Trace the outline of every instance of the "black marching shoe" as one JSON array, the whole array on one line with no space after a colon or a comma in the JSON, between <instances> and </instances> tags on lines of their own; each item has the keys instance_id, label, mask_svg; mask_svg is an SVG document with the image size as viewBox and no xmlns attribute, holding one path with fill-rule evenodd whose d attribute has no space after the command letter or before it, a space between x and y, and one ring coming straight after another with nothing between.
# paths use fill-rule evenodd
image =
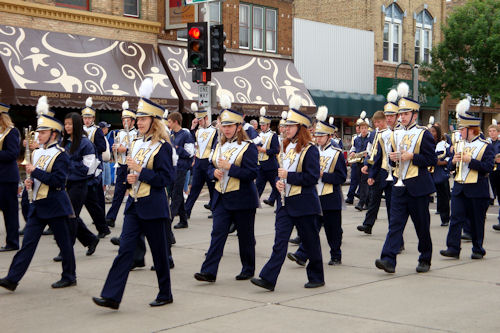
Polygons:
<instances>
[{"instance_id":1,"label":"black marching shoe","mask_svg":"<svg viewBox=\"0 0 500 333\"><path fill-rule=\"evenodd\" d=\"M95 237L97 238L88 246L88 249L86 253L87 256L92 256L90 255L94 254L94 253L99 242L99 237Z\"/></svg>"},{"instance_id":2,"label":"black marching shoe","mask_svg":"<svg viewBox=\"0 0 500 333\"><path fill-rule=\"evenodd\" d=\"M110 299L99 297L92 297L93 302L98 306L110 308L116 310L119 308L120 303Z\"/></svg>"},{"instance_id":3,"label":"black marching shoe","mask_svg":"<svg viewBox=\"0 0 500 333\"><path fill-rule=\"evenodd\" d=\"M130 271L134 270L136 268L140 268L145 267L145 261L143 260L139 261L134 261L130 269Z\"/></svg>"},{"instance_id":4,"label":"black marching shoe","mask_svg":"<svg viewBox=\"0 0 500 333\"><path fill-rule=\"evenodd\" d=\"M499 231L500 231L500 223L498 224L496 224L492 226L493 229Z\"/></svg>"},{"instance_id":5,"label":"black marching shoe","mask_svg":"<svg viewBox=\"0 0 500 333\"><path fill-rule=\"evenodd\" d=\"M55 289L62 288L64 288L72 286L76 286L77 285L77 281L76 280L72 281L64 280L60 280L56 282L55 282L50 286Z\"/></svg>"},{"instance_id":6,"label":"black marching shoe","mask_svg":"<svg viewBox=\"0 0 500 333\"><path fill-rule=\"evenodd\" d=\"M53 232L50 228L50 226L47 230L43 231L43 233L41 234L46 235L53 235Z\"/></svg>"},{"instance_id":7,"label":"black marching shoe","mask_svg":"<svg viewBox=\"0 0 500 333\"><path fill-rule=\"evenodd\" d=\"M429 271L430 269L430 264L428 262L420 261L419 260L418 266L416 268L416 272L419 273L424 273Z\"/></svg>"},{"instance_id":8,"label":"black marching shoe","mask_svg":"<svg viewBox=\"0 0 500 333\"><path fill-rule=\"evenodd\" d=\"M20 248L10 247L12 246L2 246L4 247L0 247L0 252L7 252L12 251L16 251Z\"/></svg>"},{"instance_id":9,"label":"black marching shoe","mask_svg":"<svg viewBox=\"0 0 500 333\"><path fill-rule=\"evenodd\" d=\"M353 199L346 199L345 202L347 204L353 204Z\"/></svg>"},{"instance_id":10,"label":"black marching shoe","mask_svg":"<svg viewBox=\"0 0 500 333\"><path fill-rule=\"evenodd\" d=\"M204 204L204 208L208 210L211 210L211 208L210 204Z\"/></svg>"},{"instance_id":11,"label":"black marching shoe","mask_svg":"<svg viewBox=\"0 0 500 333\"><path fill-rule=\"evenodd\" d=\"M216 277L213 275L209 273L205 273L199 272L201 273L196 273L194 274L194 278L199 281L208 282L214 282L216 281Z\"/></svg>"},{"instance_id":12,"label":"black marching shoe","mask_svg":"<svg viewBox=\"0 0 500 333\"><path fill-rule=\"evenodd\" d=\"M459 259L459 253L453 252L451 250L447 249L445 250L441 250L440 253L442 256L447 257L458 259Z\"/></svg>"},{"instance_id":13,"label":"black marching shoe","mask_svg":"<svg viewBox=\"0 0 500 333\"><path fill-rule=\"evenodd\" d=\"M340 259L331 259L328 263L328 265L333 266L341 265L342 263Z\"/></svg>"},{"instance_id":14,"label":"black marching shoe","mask_svg":"<svg viewBox=\"0 0 500 333\"><path fill-rule=\"evenodd\" d=\"M113 245L118 246L120 245L120 238L118 237L112 237L110 240L110 241Z\"/></svg>"},{"instance_id":15,"label":"black marching shoe","mask_svg":"<svg viewBox=\"0 0 500 333\"><path fill-rule=\"evenodd\" d=\"M175 226L174 224L174 229L179 229L188 228L188 226L187 222L181 222L177 223Z\"/></svg>"},{"instance_id":16,"label":"black marching shoe","mask_svg":"<svg viewBox=\"0 0 500 333\"><path fill-rule=\"evenodd\" d=\"M300 243L300 237L298 236L294 237L296 238L291 238L289 241L289 243L296 245L299 245Z\"/></svg>"},{"instance_id":17,"label":"black marching shoe","mask_svg":"<svg viewBox=\"0 0 500 333\"><path fill-rule=\"evenodd\" d=\"M392 264L385 260L381 259L377 259L375 262L375 266L380 269L385 271L387 273L395 273L395 268Z\"/></svg>"},{"instance_id":18,"label":"black marching shoe","mask_svg":"<svg viewBox=\"0 0 500 333\"><path fill-rule=\"evenodd\" d=\"M106 231L101 233L98 233L98 238L102 239L103 238L104 238L112 232L109 230Z\"/></svg>"},{"instance_id":19,"label":"black marching shoe","mask_svg":"<svg viewBox=\"0 0 500 333\"><path fill-rule=\"evenodd\" d=\"M326 284L323 282L307 282L304 286L304 288L316 288L324 286Z\"/></svg>"},{"instance_id":20,"label":"black marching shoe","mask_svg":"<svg viewBox=\"0 0 500 333\"><path fill-rule=\"evenodd\" d=\"M60 262L62 261L62 257L59 253L57 256L53 258L53 261L56 262Z\"/></svg>"},{"instance_id":21,"label":"black marching shoe","mask_svg":"<svg viewBox=\"0 0 500 333\"><path fill-rule=\"evenodd\" d=\"M301 259L293 253L289 252L287 255L287 258L292 261L296 262L297 264L301 266L305 266L307 262Z\"/></svg>"},{"instance_id":22,"label":"black marching shoe","mask_svg":"<svg viewBox=\"0 0 500 333\"><path fill-rule=\"evenodd\" d=\"M15 291L15 288L16 290L18 284L10 281L6 278L1 278L0 281L0 287L2 287L10 291Z\"/></svg>"},{"instance_id":23,"label":"black marching shoe","mask_svg":"<svg viewBox=\"0 0 500 333\"><path fill-rule=\"evenodd\" d=\"M405 249L404 245L401 245L400 250L399 248L398 254L401 254Z\"/></svg>"},{"instance_id":24,"label":"black marching shoe","mask_svg":"<svg viewBox=\"0 0 500 333\"><path fill-rule=\"evenodd\" d=\"M357 204L354 208L359 211L362 211L363 210L363 206L362 206L358 204L358 206Z\"/></svg>"},{"instance_id":25,"label":"black marching shoe","mask_svg":"<svg viewBox=\"0 0 500 333\"><path fill-rule=\"evenodd\" d=\"M208 219L212 219L213 218L213 214L209 214L211 215L207 216Z\"/></svg>"},{"instance_id":26,"label":"black marching shoe","mask_svg":"<svg viewBox=\"0 0 500 333\"><path fill-rule=\"evenodd\" d=\"M230 234L235 232L236 231L236 227L235 223L232 223L230 226L228 233Z\"/></svg>"},{"instance_id":27,"label":"black marching shoe","mask_svg":"<svg viewBox=\"0 0 500 333\"><path fill-rule=\"evenodd\" d=\"M272 207L274 206L274 202L271 201L267 199L264 199L263 202L267 205Z\"/></svg>"},{"instance_id":28,"label":"black marching shoe","mask_svg":"<svg viewBox=\"0 0 500 333\"><path fill-rule=\"evenodd\" d=\"M20 230L19 231L19 235L22 236L24 235L24 232L25 228L24 228Z\"/></svg>"},{"instance_id":29,"label":"black marching shoe","mask_svg":"<svg viewBox=\"0 0 500 333\"><path fill-rule=\"evenodd\" d=\"M165 305L173 303L173 299L164 300L160 300L156 299L148 304L152 307L156 307Z\"/></svg>"},{"instance_id":30,"label":"black marching shoe","mask_svg":"<svg viewBox=\"0 0 500 333\"><path fill-rule=\"evenodd\" d=\"M461 236L461 239L467 241L471 241L472 239L471 235L469 233L463 232Z\"/></svg>"},{"instance_id":31,"label":"black marching shoe","mask_svg":"<svg viewBox=\"0 0 500 333\"><path fill-rule=\"evenodd\" d=\"M274 291L274 285L271 283L263 279L259 278L253 278L249 281L251 281L251 283L262 288L266 289L270 291Z\"/></svg>"},{"instance_id":32,"label":"black marching shoe","mask_svg":"<svg viewBox=\"0 0 500 333\"><path fill-rule=\"evenodd\" d=\"M367 234L372 234L372 226L368 225L363 225L365 224L357 226L357 230L363 232Z\"/></svg>"},{"instance_id":33,"label":"black marching shoe","mask_svg":"<svg viewBox=\"0 0 500 333\"><path fill-rule=\"evenodd\" d=\"M114 219L106 218L106 221L105 219L107 226L108 224L108 227L114 228L115 226L115 221Z\"/></svg>"},{"instance_id":34,"label":"black marching shoe","mask_svg":"<svg viewBox=\"0 0 500 333\"><path fill-rule=\"evenodd\" d=\"M239 281L244 280L248 280L252 278L253 276L253 274L250 275L250 274L241 273L234 278Z\"/></svg>"},{"instance_id":35,"label":"black marching shoe","mask_svg":"<svg viewBox=\"0 0 500 333\"><path fill-rule=\"evenodd\" d=\"M473 252L471 256L471 259L477 260L478 259L483 259L484 255L480 253L474 252Z\"/></svg>"},{"instance_id":36,"label":"black marching shoe","mask_svg":"<svg viewBox=\"0 0 500 333\"><path fill-rule=\"evenodd\" d=\"M442 221L440 226L445 227L449 226L449 221Z\"/></svg>"}]
</instances>

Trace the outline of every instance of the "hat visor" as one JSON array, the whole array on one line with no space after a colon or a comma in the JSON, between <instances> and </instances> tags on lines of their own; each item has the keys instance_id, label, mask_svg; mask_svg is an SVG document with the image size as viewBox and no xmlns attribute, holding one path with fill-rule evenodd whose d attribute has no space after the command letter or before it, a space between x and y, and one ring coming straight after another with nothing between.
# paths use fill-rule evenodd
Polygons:
<instances>
[{"instance_id":1,"label":"hat visor","mask_svg":"<svg viewBox=\"0 0 500 333\"><path fill-rule=\"evenodd\" d=\"M154 115L147 113L139 112L138 111L136 116L137 118L142 117L155 117Z\"/></svg>"},{"instance_id":2,"label":"hat visor","mask_svg":"<svg viewBox=\"0 0 500 333\"><path fill-rule=\"evenodd\" d=\"M223 126L227 125L240 124L240 123L233 121L222 121L221 124Z\"/></svg>"},{"instance_id":3,"label":"hat visor","mask_svg":"<svg viewBox=\"0 0 500 333\"><path fill-rule=\"evenodd\" d=\"M318 132L317 130L314 134L314 136L324 136L331 135L330 133Z\"/></svg>"},{"instance_id":4,"label":"hat visor","mask_svg":"<svg viewBox=\"0 0 500 333\"><path fill-rule=\"evenodd\" d=\"M287 121L283 124L284 126L291 125L299 125L299 123L294 121L289 120L285 120Z\"/></svg>"}]
</instances>

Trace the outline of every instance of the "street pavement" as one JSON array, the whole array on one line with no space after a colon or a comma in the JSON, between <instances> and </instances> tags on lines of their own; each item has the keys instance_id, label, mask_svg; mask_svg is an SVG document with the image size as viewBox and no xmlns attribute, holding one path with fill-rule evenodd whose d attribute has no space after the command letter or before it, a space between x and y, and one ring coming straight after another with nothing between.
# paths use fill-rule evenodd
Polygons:
<instances>
[{"instance_id":1,"label":"street pavement","mask_svg":"<svg viewBox=\"0 0 500 333\"><path fill-rule=\"evenodd\" d=\"M49 285L60 278L61 265L51 260L59 252L52 236L43 236L29 270L14 293L0 289L0 332L243 332L469 332L500 332L500 232L493 231L491 226L497 222L498 205L489 208L485 230L485 247L487 254L482 261L470 260L471 242L464 243L460 260L446 259L439 255L439 250L444 249L447 229L440 226L439 216L434 214L436 205L431 203L431 232L434 248L431 272L419 275L414 271L418 261L417 240L414 228L410 219L404 235L406 250L399 256L395 274L387 274L375 268L374 261L379 257L387 230L387 220L385 206L381 210L371 236L356 231L356 226L362 222L365 212L357 212L351 204L343 212L342 266L328 266L329 250L323 230L321 236L326 286L318 289L302 288L307 281L305 269L286 259L274 292L268 292L247 282L233 279L241 270L236 236L229 235L216 283L211 284L194 281L193 274L199 271L210 241L211 221L202 205L208 201L205 191L196 203L188 228L174 231L178 243L172 248L176 267L171 271L174 304L151 309L147 304L155 298L157 291L156 275L149 268L152 262L149 250L146 259L148 266L131 272L123 300L118 311L97 307L91 300L91 296L98 296L118 248L109 242L109 236L101 241L95 254L89 257L85 256L85 249L77 242L75 249L78 283L76 287L54 290ZM273 208L264 205L257 211L255 227L256 241L256 276L270 256L274 237L274 219ZM5 276L15 252L0 253L0 276ZM118 236L121 230L123 207L111 236ZM0 244L4 246L5 234L4 224L0 223ZM82 217L90 225L90 219L85 208Z\"/></svg>"}]
</instances>

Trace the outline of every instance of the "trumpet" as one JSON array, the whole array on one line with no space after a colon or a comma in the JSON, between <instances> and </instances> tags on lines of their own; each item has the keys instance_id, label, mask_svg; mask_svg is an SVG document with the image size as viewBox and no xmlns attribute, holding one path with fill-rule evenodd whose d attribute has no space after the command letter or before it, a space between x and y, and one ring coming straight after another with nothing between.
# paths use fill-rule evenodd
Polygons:
<instances>
[{"instance_id":1,"label":"trumpet","mask_svg":"<svg viewBox=\"0 0 500 333\"><path fill-rule=\"evenodd\" d=\"M404 187L405 186L402 180L402 168L403 170L402 163L402 151L404 147L403 146L403 138L401 138L401 140L398 146L398 152L397 150L398 156L398 180L394 186L400 187Z\"/></svg>"},{"instance_id":2,"label":"trumpet","mask_svg":"<svg viewBox=\"0 0 500 333\"><path fill-rule=\"evenodd\" d=\"M359 163L363 162L365 153L367 153L366 149L365 151L359 152L360 153L355 153L353 157L348 157L348 160L347 160L349 164Z\"/></svg>"},{"instance_id":3,"label":"trumpet","mask_svg":"<svg viewBox=\"0 0 500 333\"><path fill-rule=\"evenodd\" d=\"M455 181L459 183L463 183L465 181L462 176L463 162L465 144L465 140L459 140L456 145L456 152L454 153L459 153L461 157L461 159L458 163L458 165L456 171Z\"/></svg>"},{"instance_id":4,"label":"trumpet","mask_svg":"<svg viewBox=\"0 0 500 333\"><path fill-rule=\"evenodd\" d=\"M35 138L35 132L31 129L33 128L30 124L28 128L24 128L24 134L26 142L25 154L24 159L21 164L25 166L32 163L31 159L31 155L30 146L34 142ZM32 203L33 199L33 191L32 186L31 188L27 190L29 202ZM30 179L30 173L26 172L26 179Z\"/></svg>"}]
</instances>

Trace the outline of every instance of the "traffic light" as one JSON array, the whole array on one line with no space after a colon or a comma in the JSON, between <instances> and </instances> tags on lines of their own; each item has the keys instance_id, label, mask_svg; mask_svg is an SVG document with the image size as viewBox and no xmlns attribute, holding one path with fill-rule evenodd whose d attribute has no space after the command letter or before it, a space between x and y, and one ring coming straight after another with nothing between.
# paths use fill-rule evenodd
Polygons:
<instances>
[{"instance_id":1,"label":"traffic light","mask_svg":"<svg viewBox=\"0 0 500 333\"><path fill-rule=\"evenodd\" d=\"M192 23L188 23L188 68L203 68L203 69L208 67L208 35L207 22L196 22Z\"/></svg>"},{"instance_id":2,"label":"traffic light","mask_svg":"<svg viewBox=\"0 0 500 333\"><path fill-rule=\"evenodd\" d=\"M226 52L226 48L224 44L226 38L226 34L224 32L223 25L214 25L210 27L210 34L211 56L211 68L212 72L216 72L223 71L226 62L224 58Z\"/></svg>"}]
</instances>

